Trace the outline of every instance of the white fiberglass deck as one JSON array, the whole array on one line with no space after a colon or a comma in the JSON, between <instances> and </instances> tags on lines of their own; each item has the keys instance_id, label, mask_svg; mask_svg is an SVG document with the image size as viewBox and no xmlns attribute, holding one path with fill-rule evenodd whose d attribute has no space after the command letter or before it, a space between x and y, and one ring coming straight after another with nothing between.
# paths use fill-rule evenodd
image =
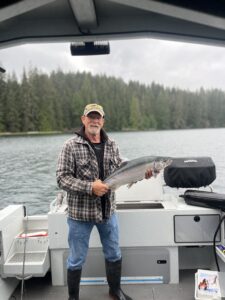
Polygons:
<instances>
[{"instance_id":1,"label":"white fiberglass deck","mask_svg":"<svg viewBox=\"0 0 225 300\"><path fill-rule=\"evenodd\" d=\"M180 272L180 284L157 284L127 285L123 285L123 290L135 300L194 300L194 274L196 270L188 270ZM66 286L62 287L51 286L51 277L49 273L47 276L43 278L34 278L30 279L25 282L25 291L23 299L26 300L60 300L68 299ZM81 286L80 291L80 300L104 300L111 299L108 295L108 286L106 285L101 286ZM20 299L20 284L13 295L12 299Z\"/></svg>"}]
</instances>

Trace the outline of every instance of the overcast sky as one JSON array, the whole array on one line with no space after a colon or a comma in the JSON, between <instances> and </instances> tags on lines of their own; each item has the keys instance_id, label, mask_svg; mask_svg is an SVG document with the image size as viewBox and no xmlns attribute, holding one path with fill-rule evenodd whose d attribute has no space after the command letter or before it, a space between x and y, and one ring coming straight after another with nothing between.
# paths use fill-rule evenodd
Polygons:
<instances>
[{"instance_id":1,"label":"overcast sky","mask_svg":"<svg viewBox=\"0 0 225 300\"><path fill-rule=\"evenodd\" d=\"M19 76L25 67L26 71L31 67L35 67L44 72L60 69L66 72L71 71L75 72L80 71L88 71L94 74L103 74L122 78L126 82L132 80L147 84L151 84L153 81L168 87L176 87L184 89L195 90L203 87L207 89L218 88L225 90L225 48L221 47L210 46L186 43L165 41L150 39L136 39L138 40L115 41L110 41L111 55L82 57L72 57L70 53L70 44L34 44L14 47L0 50L0 63L10 74L14 71Z\"/></svg>"}]
</instances>

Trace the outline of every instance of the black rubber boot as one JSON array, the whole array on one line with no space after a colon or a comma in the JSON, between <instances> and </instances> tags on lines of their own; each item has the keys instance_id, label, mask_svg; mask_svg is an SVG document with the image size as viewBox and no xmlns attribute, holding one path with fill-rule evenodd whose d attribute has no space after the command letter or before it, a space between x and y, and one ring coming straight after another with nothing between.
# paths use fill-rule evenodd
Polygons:
<instances>
[{"instance_id":1,"label":"black rubber boot","mask_svg":"<svg viewBox=\"0 0 225 300\"><path fill-rule=\"evenodd\" d=\"M67 278L68 292L69 296L68 300L79 300L79 291L81 275L81 269L79 270L72 270L68 269L67 272Z\"/></svg>"},{"instance_id":2,"label":"black rubber boot","mask_svg":"<svg viewBox=\"0 0 225 300\"><path fill-rule=\"evenodd\" d=\"M121 259L115 262L110 262L106 260L105 261L106 269L106 273L107 279L109 286L109 294L112 298L114 300L132 300L132 298L131 298L122 291L120 284L121 278L121 273L122 261Z\"/></svg>"}]
</instances>

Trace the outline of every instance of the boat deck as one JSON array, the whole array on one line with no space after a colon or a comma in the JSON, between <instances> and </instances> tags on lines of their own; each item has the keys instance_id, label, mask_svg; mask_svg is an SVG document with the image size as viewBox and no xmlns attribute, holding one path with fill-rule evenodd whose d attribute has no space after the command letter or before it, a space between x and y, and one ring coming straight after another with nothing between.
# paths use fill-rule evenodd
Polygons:
<instances>
[{"instance_id":1,"label":"boat deck","mask_svg":"<svg viewBox=\"0 0 225 300\"><path fill-rule=\"evenodd\" d=\"M123 285L123 290L134 300L165 300L169 299L174 300L194 300L194 274L197 270L187 270L183 271L180 271L180 284L157 284L127 285ZM47 274L45 278L33 278L25 281L24 290L24 294L23 299L26 300L57 300L68 299L67 292L67 287L57 287L51 285L51 274ZM80 293L80 300L104 300L111 299L108 295L108 286L106 285L101 286L81 286ZM21 299L21 285L19 284L11 299Z\"/></svg>"}]
</instances>

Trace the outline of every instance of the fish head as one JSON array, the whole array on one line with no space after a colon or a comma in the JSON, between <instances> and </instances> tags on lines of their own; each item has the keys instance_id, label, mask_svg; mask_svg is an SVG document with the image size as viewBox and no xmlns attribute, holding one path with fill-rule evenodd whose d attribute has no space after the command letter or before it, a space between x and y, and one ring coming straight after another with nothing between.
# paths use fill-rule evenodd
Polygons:
<instances>
[{"instance_id":1,"label":"fish head","mask_svg":"<svg viewBox=\"0 0 225 300\"><path fill-rule=\"evenodd\" d=\"M153 164L153 168L155 172L159 172L165 168L172 163L172 159L169 157L156 157L156 159L155 159Z\"/></svg>"}]
</instances>

